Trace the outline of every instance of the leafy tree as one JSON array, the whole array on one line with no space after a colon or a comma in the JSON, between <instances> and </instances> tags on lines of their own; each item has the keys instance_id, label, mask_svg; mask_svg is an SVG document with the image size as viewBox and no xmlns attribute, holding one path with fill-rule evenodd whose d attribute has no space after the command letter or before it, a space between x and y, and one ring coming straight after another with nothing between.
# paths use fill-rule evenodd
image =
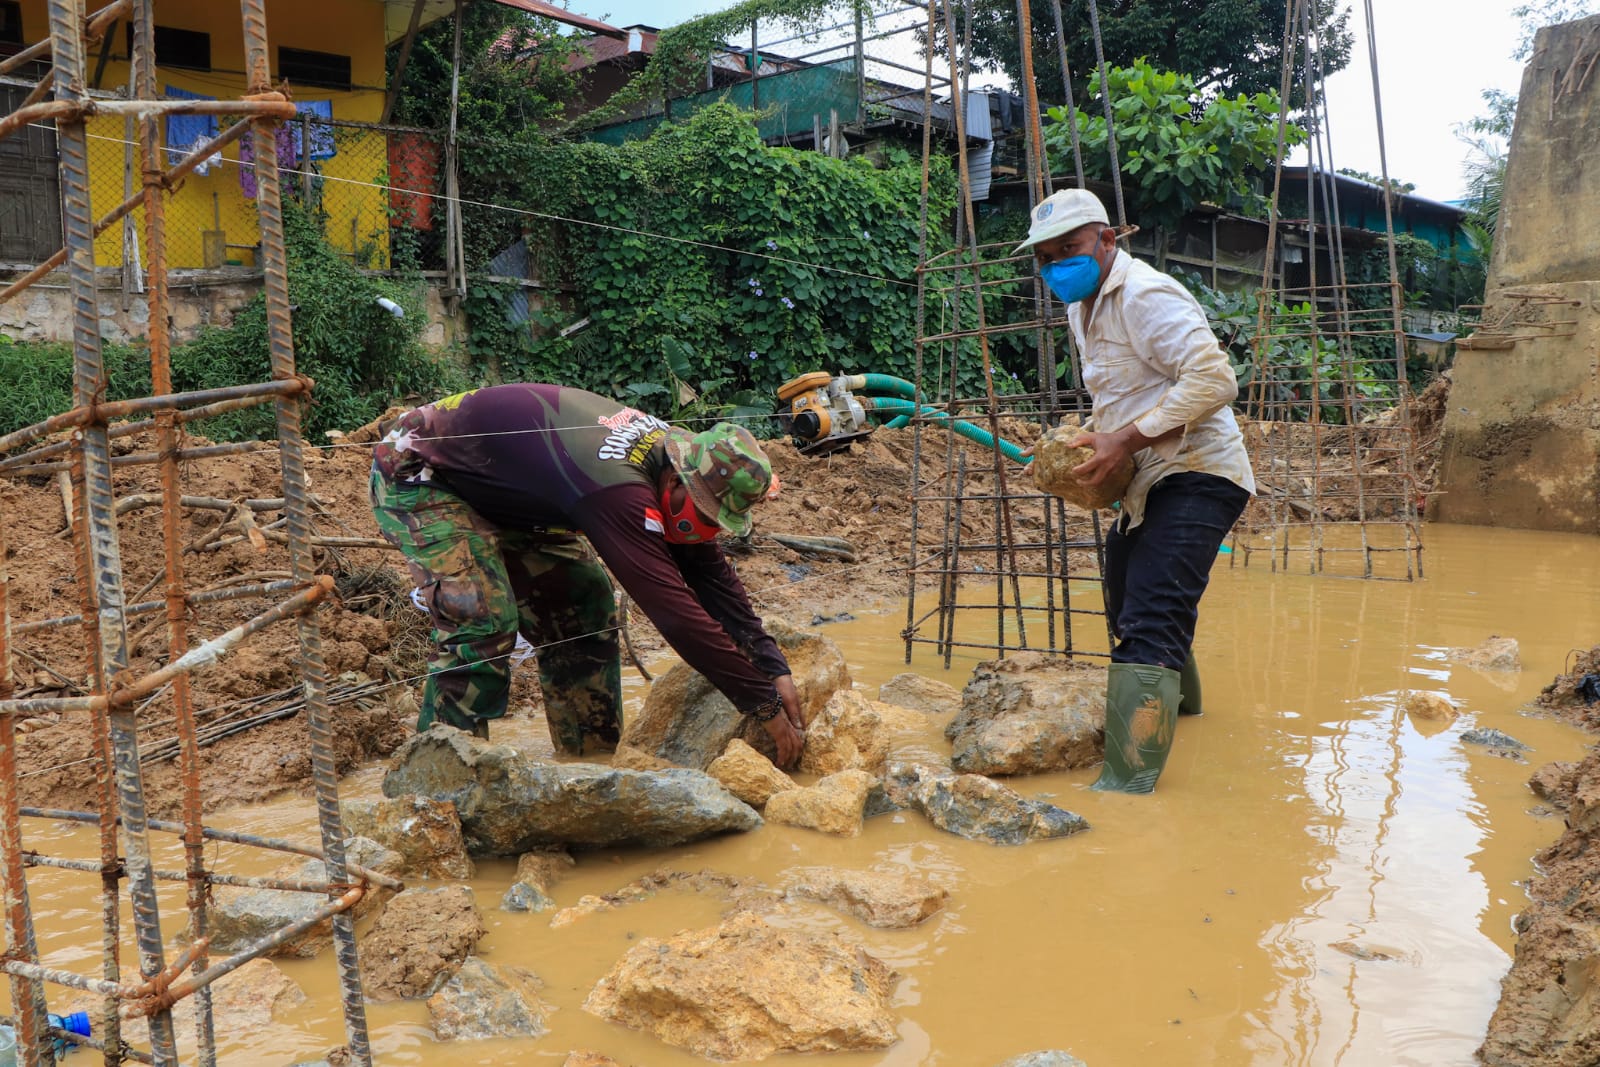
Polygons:
<instances>
[{"instance_id":1,"label":"leafy tree","mask_svg":"<svg viewBox=\"0 0 1600 1067\"><path fill-rule=\"evenodd\" d=\"M1172 226L1201 202L1230 203L1249 213L1265 213L1258 182L1271 168L1276 157L1280 105L1275 92L1216 98L1202 105L1196 84L1190 76L1156 69L1142 58L1129 67L1111 68L1109 74L1120 159L1134 221L1144 226ZM1071 169L1070 125L1077 123L1088 178L1110 180L1106 124L1102 114L1080 108L1071 116L1063 106L1047 111L1046 145L1056 172ZM1290 123L1285 130L1286 146L1304 141L1304 131ZM1090 84L1098 92L1098 72Z\"/></svg>"},{"instance_id":2,"label":"leafy tree","mask_svg":"<svg viewBox=\"0 0 1600 1067\"><path fill-rule=\"evenodd\" d=\"M573 49L571 38L559 34L557 23L527 15L503 4L466 4L462 25L462 65L458 104L458 130L491 132L501 138L522 134L536 137L542 125L559 118L576 88L576 79L563 68ZM448 125L453 70L454 18L442 18L419 32L409 57L393 117L398 123L440 130ZM397 42L388 51L389 78L393 78L401 47Z\"/></svg>"},{"instance_id":3,"label":"leafy tree","mask_svg":"<svg viewBox=\"0 0 1600 1067\"><path fill-rule=\"evenodd\" d=\"M1098 14L1107 65L1126 65L1143 56L1162 69L1189 75L1203 97L1274 92L1280 90L1286 0L1099 0ZM1016 0L976 0L972 27L973 59L981 70L1006 72L1015 84L1022 81ZM1076 101L1097 68L1089 8L1090 0L1062 0L1061 11ZM1042 3L1031 8L1034 70L1039 91L1044 100L1064 100L1053 9ZM1348 65L1352 40L1347 13L1336 0L1313 0L1312 27L1321 45L1322 71L1328 75ZM1305 85L1303 49L1296 49L1292 86Z\"/></svg>"}]
</instances>

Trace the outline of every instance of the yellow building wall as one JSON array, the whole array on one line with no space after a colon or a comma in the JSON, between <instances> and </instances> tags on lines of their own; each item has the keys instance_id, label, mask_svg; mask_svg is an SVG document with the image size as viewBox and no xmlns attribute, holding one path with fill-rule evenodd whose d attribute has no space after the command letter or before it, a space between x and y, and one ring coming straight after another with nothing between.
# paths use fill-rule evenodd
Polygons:
<instances>
[{"instance_id":1,"label":"yellow building wall","mask_svg":"<svg viewBox=\"0 0 1600 1067\"><path fill-rule=\"evenodd\" d=\"M282 46L350 56L352 91L344 92L313 86L288 86L296 102L331 101L333 120L376 123L382 114L385 77L384 5L378 0L271 0L267 5L268 45L274 83L278 83L277 48ZM387 146L382 132L335 127L335 156L314 162L330 243L354 255L359 267L388 267ZM203 175L190 175L167 201L168 264L175 268L204 266L202 233L220 228L226 236L227 260L253 266L259 234L255 199L247 197L240 183L239 142L224 148L222 163ZM239 5L215 0L159 0L154 6L158 25L210 34L211 71L157 67L158 93L169 86L223 100L241 97L246 88L244 47ZM137 135L121 117L96 117L89 124L91 198L95 219L105 216L139 187ZM97 88L109 91L129 83L125 22L113 29L112 54ZM45 0L23 0L23 31L28 43L49 36ZM96 259L103 266L123 263L123 227L115 225L97 240ZM285 195L300 192L301 176L284 172ZM97 52L90 53L85 67L91 78L96 67ZM143 253L143 211L134 214ZM219 130L230 125L223 116Z\"/></svg>"}]
</instances>

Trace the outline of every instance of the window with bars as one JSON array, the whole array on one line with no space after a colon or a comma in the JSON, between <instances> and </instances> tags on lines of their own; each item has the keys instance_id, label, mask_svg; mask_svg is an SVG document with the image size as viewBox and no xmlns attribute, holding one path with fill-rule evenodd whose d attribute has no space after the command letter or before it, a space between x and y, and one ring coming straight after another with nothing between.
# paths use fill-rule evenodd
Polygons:
<instances>
[{"instance_id":1,"label":"window with bars","mask_svg":"<svg viewBox=\"0 0 1600 1067\"><path fill-rule=\"evenodd\" d=\"M347 91L352 88L352 69L350 56L280 46L278 50L278 77L287 80L293 85L314 86Z\"/></svg>"}]
</instances>

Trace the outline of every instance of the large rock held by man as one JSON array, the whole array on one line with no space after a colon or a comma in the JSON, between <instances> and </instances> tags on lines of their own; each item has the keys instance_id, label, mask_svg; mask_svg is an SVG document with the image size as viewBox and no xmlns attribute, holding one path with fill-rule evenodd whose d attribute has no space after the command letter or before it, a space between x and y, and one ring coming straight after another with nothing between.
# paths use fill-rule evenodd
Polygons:
<instances>
[{"instance_id":1,"label":"large rock held by man","mask_svg":"<svg viewBox=\"0 0 1600 1067\"><path fill-rule=\"evenodd\" d=\"M681 766L704 770L723 752L731 740L738 737L770 759L777 753L763 725L740 713L724 695L695 670L680 661L654 682L639 714L626 723L621 742ZM834 642L816 631L798 628L773 618L762 623L787 658L801 705L802 718L808 723L818 716L836 691L850 689L852 682L843 653Z\"/></svg>"}]
</instances>

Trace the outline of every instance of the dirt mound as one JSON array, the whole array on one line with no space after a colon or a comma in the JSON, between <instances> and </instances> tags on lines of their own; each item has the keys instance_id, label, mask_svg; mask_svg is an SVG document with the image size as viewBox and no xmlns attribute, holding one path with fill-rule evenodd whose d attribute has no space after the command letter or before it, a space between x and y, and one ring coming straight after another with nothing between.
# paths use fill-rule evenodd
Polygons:
<instances>
[{"instance_id":1,"label":"dirt mound","mask_svg":"<svg viewBox=\"0 0 1600 1067\"><path fill-rule=\"evenodd\" d=\"M1600 967L1600 949L1593 932L1600 917L1600 884L1595 856L1600 855L1600 751L1592 749L1578 764L1550 764L1536 771L1530 784L1547 803L1565 815L1566 829L1559 839L1534 858L1539 875L1528 882L1529 904L1515 920L1518 939L1513 966L1502 982L1501 998L1480 1053L1485 1063L1502 1067L1591 1064L1600 1061L1600 1011L1587 989L1589 977ZM1590 730L1600 726L1600 703L1586 704L1579 690L1585 676L1600 671L1599 646L1575 657L1568 672L1554 679L1537 700L1539 705Z\"/></svg>"},{"instance_id":2,"label":"dirt mound","mask_svg":"<svg viewBox=\"0 0 1600 1067\"><path fill-rule=\"evenodd\" d=\"M912 537L910 486L911 431L880 430L850 451L823 458L801 457L787 441L767 446L785 490L762 507L754 536L729 548L757 610L806 623L905 595L904 564ZM409 604L410 581L397 554L384 547L319 547L316 568L337 578L336 598L320 612L340 771L391 752L407 735L415 715L414 691L429 649L426 617ZM243 643L212 667L193 676L192 702L203 738L202 787L210 808L254 802L308 782L310 766L298 695L297 635L294 626L277 625ZM81 625L29 629L28 625L79 613L81 592L60 489L51 473L0 481L0 514L4 514L16 696L48 697L83 693L89 673ZM190 461L182 469L183 494L214 502L183 511L185 583L192 593L289 579L287 548L281 541L281 473L275 448L255 453ZM17 747L23 804L89 810L96 808L98 755L87 715L29 720ZM358 429L329 447L307 449L307 473L316 498L315 533L332 538L374 539L378 534L366 500L370 433ZM133 498L160 500L155 467L117 467L115 496L129 508L118 518L126 603L160 601L165 574L159 507L126 505ZM139 712L144 773L152 815L172 815L179 805L175 728L170 702L163 697ZM281 593L195 607L190 611L190 642L213 638L286 596ZM157 606L128 620L129 665L137 677L166 660L165 613ZM840 536L853 548L853 559L792 549L774 541L768 533ZM969 492L987 493L989 451L962 441L970 469ZM535 711L542 705L533 671L518 671L512 703ZM992 538L992 515L976 506L963 517L963 530L978 539ZM648 621L635 611L629 628L643 650L662 647ZM925 550L942 542L944 528L924 511L916 539ZM154 449L151 439L133 436L115 441L118 454Z\"/></svg>"}]
</instances>

